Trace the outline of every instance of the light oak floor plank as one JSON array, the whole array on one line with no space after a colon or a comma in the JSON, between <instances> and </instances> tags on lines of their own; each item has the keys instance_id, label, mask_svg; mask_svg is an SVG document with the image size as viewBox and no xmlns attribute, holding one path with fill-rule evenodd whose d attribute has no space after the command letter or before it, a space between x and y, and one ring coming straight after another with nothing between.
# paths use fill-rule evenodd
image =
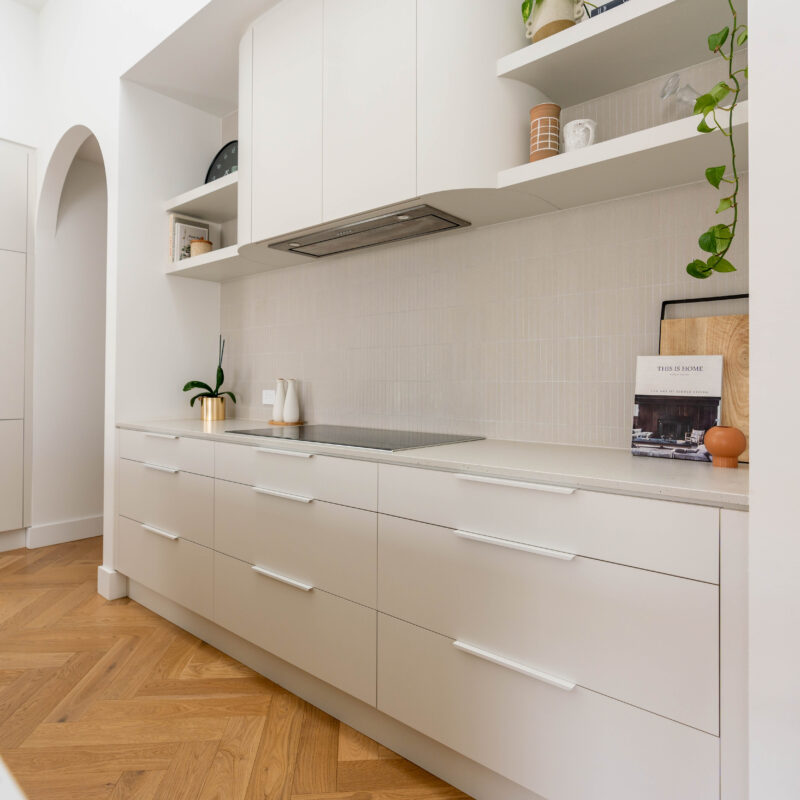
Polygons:
<instances>
[{"instance_id":1,"label":"light oak floor plank","mask_svg":"<svg viewBox=\"0 0 800 800\"><path fill-rule=\"evenodd\" d=\"M462 794L375 742L127 598L109 602L96 594L96 572L102 553L100 538L30 551L13 551L0 555L0 754L31 800L470 800Z\"/></svg>"}]
</instances>

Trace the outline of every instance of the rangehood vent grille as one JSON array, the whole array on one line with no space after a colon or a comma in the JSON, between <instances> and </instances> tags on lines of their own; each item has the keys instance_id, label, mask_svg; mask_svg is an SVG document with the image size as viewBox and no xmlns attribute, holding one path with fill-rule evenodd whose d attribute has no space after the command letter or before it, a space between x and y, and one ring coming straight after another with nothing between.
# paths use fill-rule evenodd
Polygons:
<instances>
[{"instance_id":1,"label":"rangehood vent grille","mask_svg":"<svg viewBox=\"0 0 800 800\"><path fill-rule=\"evenodd\" d=\"M428 205L421 205L415 207L347 224L339 224L270 244L270 248L316 257L322 257L422 236L468 226L470 223Z\"/></svg>"}]
</instances>

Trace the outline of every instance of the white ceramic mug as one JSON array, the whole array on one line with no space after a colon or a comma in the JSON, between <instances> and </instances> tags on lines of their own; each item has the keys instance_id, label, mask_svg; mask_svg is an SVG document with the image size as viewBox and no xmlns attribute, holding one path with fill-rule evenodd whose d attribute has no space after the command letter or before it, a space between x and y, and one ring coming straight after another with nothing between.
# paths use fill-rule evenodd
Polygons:
<instances>
[{"instance_id":1,"label":"white ceramic mug","mask_svg":"<svg viewBox=\"0 0 800 800\"><path fill-rule=\"evenodd\" d=\"M565 124L563 128L563 136L564 152L569 152L587 147L592 145L596 142L597 123L595 120L587 119L579 119Z\"/></svg>"}]
</instances>

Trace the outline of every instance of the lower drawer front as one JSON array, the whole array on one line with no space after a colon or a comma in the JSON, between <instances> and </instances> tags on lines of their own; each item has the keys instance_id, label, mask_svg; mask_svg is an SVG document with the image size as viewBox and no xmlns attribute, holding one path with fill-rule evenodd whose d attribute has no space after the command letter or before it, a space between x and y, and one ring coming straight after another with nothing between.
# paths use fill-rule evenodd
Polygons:
<instances>
[{"instance_id":1,"label":"lower drawer front","mask_svg":"<svg viewBox=\"0 0 800 800\"><path fill-rule=\"evenodd\" d=\"M207 547L213 547L214 486L212 478L181 471L169 471L139 462L119 459L119 513L131 519L154 526Z\"/></svg>"},{"instance_id":2,"label":"lower drawer front","mask_svg":"<svg viewBox=\"0 0 800 800\"><path fill-rule=\"evenodd\" d=\"M215 488L215 550L240 559L298 579L332 593L374 608L376 604L377 513L319 501L304 502L260 493L256 487L217 480Z\"/></svg>"},{"instance_id":3,"label":"lower drawer front","mask_svg":"<svg viewBox=\"0 0 800 800\"><path fill-rule=\"evenodd\" d=\"M284 660L373 706L376 701L376 611L316 589L305 591L258 573L248 563L217 553L215 557L214 584L214 622Z\"/></svg>"},{"instance_id":4,"label":"lower drawer front","mask_svg":"<svg viewBox=\"0 0 800 800\"><path fill-rule=\"evenodd\" d=\"M576 686L570 692L456 649L453 640L379 613L378 628L378 709L550 800L586 800L590 798L622 800L716 800L719 796L719 742L718 738Z\"/></svg>"},{"instance_id":5,"label":"lower drawer front","mask_svg":"<svg viewBox=\"0 0 800 800\"><path fill-rule=\"evenodd\" d=\"M213 613L212 593L213 589L213 551L181 538L173 540L147 530L142 524L123 517L118 517L118 535L116 559L116 568L130 578L206 618L211 618Z\"/></svg>"},{"instance_id":6,"label":"lower drawer front","mask_svg":"<svg viewBox=\"0 0 800 800\"><path fill-rule=\"evenodd\" d=\"M719 589L714 585L581 557L566 561L546 553L508 548L515 543L494 539L473 540L450 529L381 515L379 519L379 610L441 634L460 639L575 682L588 688L717 735L719 728Z\"/></svg>"}]
</instances>

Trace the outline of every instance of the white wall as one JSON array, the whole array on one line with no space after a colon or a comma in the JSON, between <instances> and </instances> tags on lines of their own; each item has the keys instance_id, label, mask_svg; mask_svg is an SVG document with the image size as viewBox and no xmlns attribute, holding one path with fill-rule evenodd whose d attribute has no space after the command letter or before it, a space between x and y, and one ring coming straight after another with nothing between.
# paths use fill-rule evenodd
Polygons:
<instances>
[{"instance_id":1,"label":"white wall","mask_svg":"<svg viewBox=\"0 0 800 800\"><path fill-rule=\"evenodd\" d=\"M800 274L796 254L797 203L796 192L800 176L796 151L800 111L792 93L786 94L786 85L797 72L798 59L795 26L786 22L796 16L796 4L787 0L749 3L751 99L750 104L751 226L751 423L752 447L750 538L750 730L751 800L796 800L800 795L800 631L800 494L797 481L800 475L792 434L796 422L800 383L798 356L798 310L800 306Z\"/></svg>"},{"instance_id":2,"label":"white wall","mask_svg":"<svg viewBox=\"0 0 800 800\"><path fill-rule=\"evenodd\" d=\"M38 88L38 72L37 15L35 11L13 0L0 0L0 137L32 146L38 143L39 106L37 102Z\"/></svg>"},{"instance_id":3,"label":"white wall","mask_svg":"<svg viewBox=\"0 0 800 800\"><path fill-rule=\"evenodd\" d=\"M101 164L75 159L63 187L55 236L40 236L37 247L34 294L33 420L31 528L103 515L103 439L106 259L105 255L107 198L104 168Z\"/></svg>"}]
</instances>

